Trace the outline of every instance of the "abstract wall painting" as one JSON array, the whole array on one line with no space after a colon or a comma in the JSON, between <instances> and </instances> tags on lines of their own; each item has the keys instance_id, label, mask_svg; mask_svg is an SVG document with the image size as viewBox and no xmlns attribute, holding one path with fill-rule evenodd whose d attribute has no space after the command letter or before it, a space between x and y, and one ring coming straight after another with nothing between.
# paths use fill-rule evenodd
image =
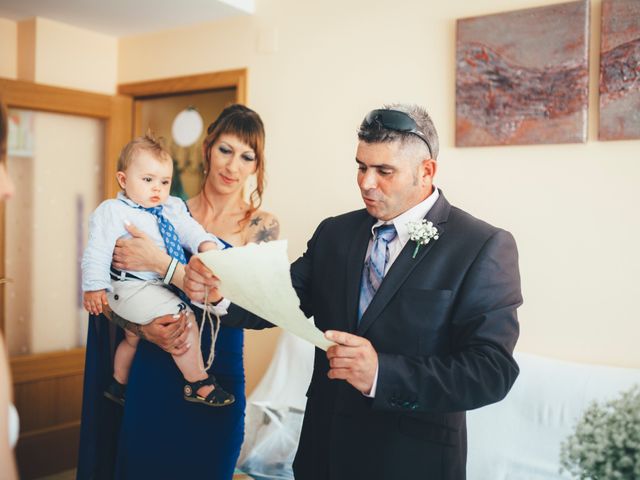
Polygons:
<instances>
[{"instance_id":1,"label":"abstract wall painting","mask_svg":"<svg viewBox=\"0 0 640 480\"><path fill-rule=\"evenodd\" d=\"M581 0L568 3L457 20L456 85L456 146L470 146L568 143L585 142L587 130L588 80L588 31L589 27L588 2Z\"/></svg>"},{"instance_id":2,"label":"abstract wall painting","mask_svg":"<svg viewBox=\"0 0 640 480\"><path fill-rule=\"evenodd\" d=\"M599 140L640 139L640 0L604 0L602 4L602 14L599 98L600 105Z\"/></svg>"}]
</instances>

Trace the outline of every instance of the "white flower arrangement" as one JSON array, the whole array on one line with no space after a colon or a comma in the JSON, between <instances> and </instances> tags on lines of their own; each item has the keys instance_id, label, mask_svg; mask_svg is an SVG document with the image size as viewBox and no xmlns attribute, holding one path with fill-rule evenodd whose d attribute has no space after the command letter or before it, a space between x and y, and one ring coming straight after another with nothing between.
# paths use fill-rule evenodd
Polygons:
<instances>
[{"instance_id":1,"label":"white flower arrangement","mask_svg":"<svg viewBox=\"0 0 640 480\"><path fill-rule=\"evenodd\" d=\"M434 226L432 222L423 219L420 221L412 221L407 223L407 227L410 240L416 242L416 246L412 258L415 258L419 250L420 246L428 244L431 240L438 240L439 236L438 229Z\"/></svg>"},{"instance_id":2,"label":"white flower arrangement","mask_svg":"<svg viewBox=\"0 0 640 480\"><path fill-rule=\"evenodd\" d=\"M640 479L640 384L623 393L620 397L603 404L592 403L577 424L574 433L561 445L561 467L579 479L594 479L601 480L622 479L620 480Z\"/></svg>"}]
</instances>

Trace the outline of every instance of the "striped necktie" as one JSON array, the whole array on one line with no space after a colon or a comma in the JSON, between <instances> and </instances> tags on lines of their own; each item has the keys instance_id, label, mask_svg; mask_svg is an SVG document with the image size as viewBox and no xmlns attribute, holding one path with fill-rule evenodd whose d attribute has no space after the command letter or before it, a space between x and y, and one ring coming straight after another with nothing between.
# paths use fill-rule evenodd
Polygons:
<instances>
[{"instance_id":1,"label":"striped necktie","mask_svg":"<svg viewBox=\"0 0 640 480\"><path fill-rule=\"evenodd\" d=\"M360 320L368 307L379 287L382 281L389 258L389 249L388 245L397 235L394 224L378 226L374 231L375 238L368 258L365 262L361 283L358 311L358 320Z\"/></svg>"}]
</instances>

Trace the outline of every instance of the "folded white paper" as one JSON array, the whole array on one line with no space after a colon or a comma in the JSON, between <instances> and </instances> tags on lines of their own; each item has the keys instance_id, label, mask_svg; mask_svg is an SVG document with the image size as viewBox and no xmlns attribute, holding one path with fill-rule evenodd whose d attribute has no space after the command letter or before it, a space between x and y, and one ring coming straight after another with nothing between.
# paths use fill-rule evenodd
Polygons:
<instances>
[{"instance_id":1,"label":"folded white paper","mask_svg":"<svg viewBox=\"0 0 640 480\"><path fill-rule=\"evenodd\" d=\"M298 297L291 283L290 267L287 255L287 240L280 240L266 243L254 244L222 250L213 250L198 254L203 263L220 279L219 292L232 302L250 312L308 341L326 351L333 343L326 339L323 334L300 310Z\"/></svg>"}]
</instances>

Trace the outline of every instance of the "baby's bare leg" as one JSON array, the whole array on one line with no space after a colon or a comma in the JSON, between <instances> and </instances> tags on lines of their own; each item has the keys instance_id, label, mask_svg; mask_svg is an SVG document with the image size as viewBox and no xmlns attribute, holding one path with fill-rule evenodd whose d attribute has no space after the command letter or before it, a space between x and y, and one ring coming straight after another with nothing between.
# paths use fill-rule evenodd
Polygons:
<instances>
[{"instance_id":1,"label":"baby's bare leg","mask_svg":"<svg viewBox=\"0 0 640 480\"><path fill-rule=\"evenodd\" d=\"M187 321L192 324L189 330L187 342L190 346L184 354L180 355L173 355L173 359L187 382L194 382L207 379L208 375L205 369L200 347L199 336L199 330L194 318L194 313L189 313ZM205 385L197 390L198 395L205 397L214 389L214 385Z\"/></svg>"},{"instance_id":2,"label":"baby's bare leg","mask_svg":"<svg viewBox=\"0 0 640 480\"><path fill-rule=\"evenodd\" d=\"M128 377L132 362L135 354L139 339L135 334L125 329L125 339L121 341L116 350L114 360L114 378L120 383L124 385L128 384Z\"/></svg>"}]
</instances>

